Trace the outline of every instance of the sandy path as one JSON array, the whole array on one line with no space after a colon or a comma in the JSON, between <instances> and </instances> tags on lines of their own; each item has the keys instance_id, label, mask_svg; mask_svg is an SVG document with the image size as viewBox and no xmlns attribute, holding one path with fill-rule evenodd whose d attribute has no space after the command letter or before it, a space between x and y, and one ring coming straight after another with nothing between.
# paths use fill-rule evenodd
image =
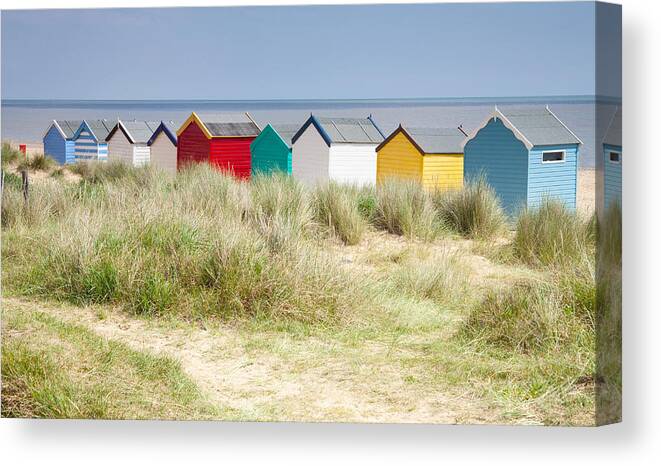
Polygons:
<instances>
[{"instance_id":1,"label":"sandy path","mask_svg":"<svg viewBox=\"0 0 661 466\"><path fill-rule=\"evenodd\" d=\"M493 418L493 412L476 400L442 393L431 384L408 384L405 380L411 369L402 367L397 349L381 344L363 342L359 347L346 347L341 343L310 338L295 340L286 335L271 333L258 335L246 345L246 336L233 327L205 330L187 325L167 326L140 319L131 318L110 308L101 319L98 310L57 304L44 304L22 299L5 297L2 304L17 312L39 310L62 320L86 326L99 335L123 342L136 349L169 355L180 361L183 367L212 401L239 410L247 420L276 420L366 422L481 423Z\"/></svg>"}]
</instances>

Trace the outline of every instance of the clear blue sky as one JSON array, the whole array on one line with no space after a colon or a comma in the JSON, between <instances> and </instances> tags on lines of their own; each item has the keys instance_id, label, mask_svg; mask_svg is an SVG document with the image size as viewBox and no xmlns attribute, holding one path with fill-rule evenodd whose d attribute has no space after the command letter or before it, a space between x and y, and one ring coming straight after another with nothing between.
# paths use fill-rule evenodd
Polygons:
<instances>
[{"instance_id":1,"label":"clear blue sky","mask_svg":"<svg viewBox=\"0 0 661 466\"><path fill-rule=\"evenodd\" d=\"M2 98L129 99L222 99L391 98L560 95L595 94L595 4L591 2L568 3L528 3L212 8L2 11ZM600 84L599 93L619 96L620 77ZM606 15L619 27L617 15Z\"/></svg>"}]
</instances>

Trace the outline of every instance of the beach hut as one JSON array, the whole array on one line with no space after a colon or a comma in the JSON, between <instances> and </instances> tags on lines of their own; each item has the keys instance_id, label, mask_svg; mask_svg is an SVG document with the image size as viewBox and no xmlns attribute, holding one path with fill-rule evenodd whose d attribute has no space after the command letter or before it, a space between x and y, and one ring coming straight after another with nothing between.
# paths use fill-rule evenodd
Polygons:
<instances>
[{"instance_id":1,"label":"beach hut","mask_svg":"<svg viewBox=\"0 0 661 466\"><path fill-rule=\"evenodd\" d=\"M376 183L376 147L386 138L370 116L366 118L339 118L317 117L312 114L292 138L292 173L294 177L309 186L322 182L333 180L343 183L353 183L361 185Z\"/></svg>"},{"instance_id":2,"label":"beach hut","mask_svg":"<svg viewBox=\"0 0 661 466\"><path fill-rule=\"evenodd\" d=\"M176 125L172 122L164 122L162 120L146 144L150 147L150 163L170 173L175 173L177 169L177 146Z\"/></svg>"},{"instance_id":3,"label":"beach hut","mask_svg":"<svg viewBox=\"0 0 661 466\"><path fill-rule=\"evenodd\" d=\"M292 168L292 154L291 141L293 136L300 127L300 125L285 124L268 124L252 142L250 146L252 173L270 173L276 171L291 174Z\"/></svg>"},{"instance_id":4,"label":"beach hut","mask_svg":"<svg viewBox=\"0 0 661 466\"><path fill-rule=\"evenodd\" d=\"M76 121L68 120L53 120L43 136L44 154L50 156L58 163L63 165L75 162L75 146L74 135L83 121L78 120Z\"/></svg>"},{"instance_id":5,"label":"beach hut","mask_svg":"<svg viewBox=\"0 0 661 466\"><path fill-rule=\"evenodd\" d=\"M120 161L135 166L147 165L150 161L150 148L148 142L161 122L139 121L138 120L126 121L120 120L111 130L106 139L108 146L108 161Z\"/></svg>"},{"instance_id":6,"label":"beach hut","mask_svg":"<svg viewBox=\"0 0 661 466\"><path fill-rule=\"evenodd\" d=\"M503 110L495 107L491 115L463 141L464 159L464 179L469 181L483 175L495 191L507 213L512 215L522 208L538 206L545 197L558 199L572 210L576 210L578 157L581 140L547 107Z\"/></svg>"},{"instance_id":7,"label":"beach hut","mask_svg":"<svg viewBox=\"0 0 661 466\"><path fill-rule=\"evenodd\" d=\"M611 204L618 202L621 206L622 184L622 112L618 106L612 118L603 141L603 147L604 167L603 171L604 183L604 209L607 210Z\"/></svg>"},{"instance_id":8,"label":"beach hut","mask_svg":"<svg viewBox=\"0 0 661 466\"><path fill-rule=\"evenodd\" d=\"M76 161L106 161L108 156L108 147L106 139L110 131L116 123L116 121L111 121L105 120L83 120L76 132L74 136L75 144L75 155Z\"/></svg>"},{"instance_id":9,"label":"beach hut","mask_svg":"<svg viewBox=\"0 0 661 466\"><path fill-rule=\"evenodd\" d=\"M376 148L377 156L377 183L382 183L389 178L400 178L413 179L421 183L426 189L460 189L463 184L463 154L462 143L466 136L459 128L420 128L404 127L400 125Z\"/></svg>"},{"instance_id":10,"label":"beach hut","mask_svg":"<svg viewBox=\"0 0 661 466\"><path fill-rule=\"evenodd\" d=\"M250 145L260 132L259 127L248 113L238 114L226 114L206 115L193 112L177 132L177 164L178 170L190 163L207 163L223 171L227 171L240 178L249 178L251 169L251 162Z\"/></svg>"}]
</instances>

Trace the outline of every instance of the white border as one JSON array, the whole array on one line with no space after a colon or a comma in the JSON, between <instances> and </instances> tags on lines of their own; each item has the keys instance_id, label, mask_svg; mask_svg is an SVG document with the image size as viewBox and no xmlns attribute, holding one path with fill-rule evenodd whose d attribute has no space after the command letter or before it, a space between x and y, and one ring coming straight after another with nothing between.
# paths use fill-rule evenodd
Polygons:
<instances>
[{"instance_id":1,"label":"white border","mask_svg":"<svg viewBox=\"0 0 661 466\"><path fill-rule=\"evenodd\" d=\"M466 144L476 136L479 131L488 125L491 120L501 119L504 125L514 133L515 137L521 141L525 145L528 150L531 150L534 145L526 138L524 134L515 127L495 105L495 107L491 114L478 126L468 133L468 135L461 144L463 153Z\"/></svg>"},{"instance_id":2,"label":"white border","mask_svg":"<svg viewBox=\"0 0 661 466\"><path fill-rule=\"evenodd\" d=\"M608 154L608 162L612 164L619 165L621 164L622 160L622 151L612 150L607 150ZM618 161L612 161L610 155L613 153L619 154Z\"/></svg>"},{"instance_id":3,"label":"white border","mask_svg":"<svg viewBox=\"0 0 661 466\"><path fill-rule=\"evenodd\" d=\"M546 151L542 151L541 156L542 156L541 163L544 164L554 164L565 163L566 159L566 150L544 150ZM550 153L558 153L558 152L562 153L562 159L560 160L544 161L544 155Z\"/></svg>"}]
</instances>

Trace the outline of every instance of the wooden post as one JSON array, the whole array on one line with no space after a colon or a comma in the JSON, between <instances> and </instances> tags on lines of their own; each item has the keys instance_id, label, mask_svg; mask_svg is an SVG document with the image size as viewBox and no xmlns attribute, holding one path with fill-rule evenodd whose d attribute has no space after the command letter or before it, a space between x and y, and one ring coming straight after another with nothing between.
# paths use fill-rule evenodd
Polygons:
<instances>
[{"instance_id":1,"label":"wooden post","mask_svg":"<svg viewBox=\"0 0 661 466\"><path fill-rule=\"evenodd\" d=\"M22 181L22 189L25 203L27 204L28 203L29 195L29 179L27 170L23 170L21 171Z\"/></svg>"}]
</instances>

